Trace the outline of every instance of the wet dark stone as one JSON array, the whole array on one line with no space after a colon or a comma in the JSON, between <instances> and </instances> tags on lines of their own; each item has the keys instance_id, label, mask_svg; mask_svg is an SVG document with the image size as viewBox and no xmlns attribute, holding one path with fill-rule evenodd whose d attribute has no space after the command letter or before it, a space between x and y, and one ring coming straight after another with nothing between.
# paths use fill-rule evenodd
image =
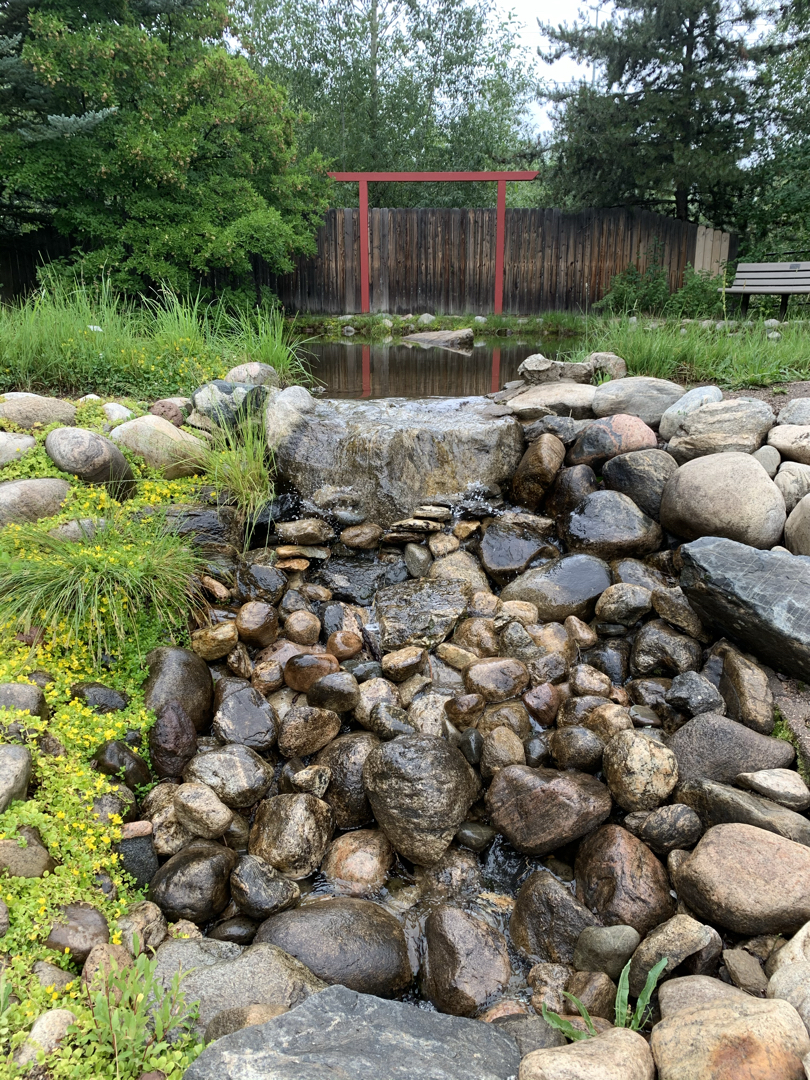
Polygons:
<instances>
[{"instance_id":1,"label":"wet dark stone","mask_svg":"<svg viewBox=\"0 0 810 1080\"><path fill-rule=\"evenodd\" d=\"M383 673L381 663L377 661L369 661L363 660L358 662L350 661L344 662L343 667L351 671L358 683L360 683L374 679L383 677Z\"/></svg>"},{"instance_id":2,"label":"wet dark stone","mask_svg":"<svg viewBox=\"0 0 810 1080\"><path fill-rule=\"evenodd\" d=\"M628 495L645 514L658 521L662 494L667 481L678 467L673 457L664 451L656 449L645 449L614 457L603 466L602 474L606 488Z\"/></svg>"},{"instance_id":3,"label":"wet dark stone","mask_svg":"<svg viewBox=\"0 0 810 1080\"><path fill-rule=\"evenodd\" d=\"M244 946L250 945L254 940L259 924L257 920L243 914L239 914L223 920L207 931L206 937L215 940L229 942Z\"/></svg>"},{"instance_id":4,"label":"wet dark stone","mask_svg":"<svg viewBox=\"0 0 810 1080\"><path fill-rule=\"evenodd\" d=\"M376 819L396 851L418 865L430 866L443 855L477 795L476 777L461 753L444 739L432 735L416 734L383 743L368 756L363 766L363 784Z\"/></svg>"},{"instance_id":5,"label":"wet dark stone","mask_svg":"<svg viewBox=\"0 0 810 1080\"><path fill-rule=\"evenodd\" d=\"M236 509L228 506L212 507L203 507L196 505L181 505L168 508L167 518L180 536L190 538L195 545L207 547L214 545L228 546L238 550L242 548L243 533Z\"/></svg>"},{"instance_id":6,"label":"wet dark stone","mask_svg":"<svg viewBox=\"0 0 810 1080\"><path fill-rule=\"evenodd\" d=\"M473 728L469 728L464 731L458 744L458 748L470 765L474 766L480 763L483 744L483 737L477 729Z\"/></svg>"},{"instance_id":7,"label":"wet dark stone","mask_svg":"<svg viewBox=\"0 0 810 1080\"><path fill-rule=\"evenodd\" d=\"M379 702L372 709L366 727L376 735L382 741L388 741L402 735L412 735L417 733L413 725L409 722L407 711L397 706L392 705L386 702Z\"/></svg>"},{"instance_id":8,"label":"wet dark stone","mask_svg":"<svg viewBox=\"0 0 810 1080\"><path fill-rule=\"evenodd\" d=\"M215 715L212 727L213 734L224 743L241 744L249 747L261 755L272 748L276 741L278 732L278 719L274 709L265 698L250 686L246 686L239 689L225 697Z\"/></svg>"},{"instance_id":9,"label":"wet dark stone","mask_svg":"<svg viewBox=\"0 0 810 1080\"><path fill-rule=\"evenodd\" d=\"M188 763L197 751L197 737L193 723L179 702L173 702L164 706L158 714L155 723L149 731L148 738L152 765L157 777L179 777Z\"/></svg>"},{"instance_id":10,"label":"wet dark stone","mask_svg":"<svg viewBox=\"0 0 810 1080\"><path fill-rule=\"evenodd\" d=\"M370 605L378 589L407 581L409 577L403 558L388 562L367 561L349 558L350 559L332 559L320 568L313 578L314 582L330 589L335 599L363 605Z\"/></svg>"},{"instance_id":11,"label":"wet dark stone","mask_svg":"<svg viewBox=\"0 0 810 1080\"><path fill-rule=\"evenodd\" d=\"M98 714L104 714L125 709L130 701L128 696L97 682L85 682L72 685L71 698L80 700Z\"/></svg>"},{"instance_id":12,"label":"wet dark stone","mask_svg":"<svg viewBox=\"0 0 810 1080\"><path fill-rule=\"evenodd\" d=\"M568 515L581 503L586 496L597 490L599 486L593 469L587 465L578 465L568 468L564 468L558 473L553 486L546 500L545 511L556 518L562 518Z\"/></svg>"},{"instance_id":13,"label":"wet dark stone","mask_svg":"<svg viewBox=\"0 0 810 1080\"><path fill-rule=\"evenodd\" d=\"M149 674L144 690L146 707L157 713L165 706L179 701L199 733L210 723L213 694L213 686L211 674L205 662L193 652L175 647L157 647L146 656Z\"/></svg>"},{"instance_id":14,"label":"wet dark stone","mask_svg":"<svg viewBox=\"0 0 810 1080\"><path fill-rule=\"evenodd\" d=\"M552 760L551 747L551 732L543 732L532 737L525 744L526 764L533 769L542 766L550 765Z\"/></svg>"},{"instance_id":15,"label":"wet dark stone","mask_svg":"<svg viewBox=\"0 0 810 1080\"><path fill-rule=\"evenodd\" d=\"M599 925L600 920L576 899L570 890L547 871L538 871L531 874L523 883L518 893L509 926L513 943L523 954L541 962L571 964L578 937L587 926Z\"/></svg>"},{"instance_id":16,"label":"wet dark stone","mask_svg":"<svg viewBox=\"0 0 810 1080\"><path fill-rule=\"evenodd\" d=\"M138 786L148 784L151 779L147 763L124 742L120 740L112 740L103 743L95 752L90 763L92 767L105 774L121 778L128 787L133 789Z\"/></svg>"},{"instance_id":17,"label":"wet dark stone","mask_svg":"<svg viewBox=\"0 0 810 1080\"><path fill-rule=\"evenodd\" d=\"M160 868L151 881L148 898L159 906L169 921L184 919L200 924L206 923L226 908L229 899L228 882L230 873L237 860L237 854L219 844L203 840L194 840Z\"/></svg>"},{"instance_id":18,"label":"wet dark stone","mask_svg":"<svg viewBox=\"0 0 810 1080\"><path fill-rule=\"evenodd\" d=\"M383 908L367 900L350 898L334 898L277 914L264 921L257 932L256 941L274 944L303 963L318 977L331 984L338 983L351 989L380 996L389 996L405 988L413 979L404 935L397 919Z\"/></svg>"},{"instance_id":19,"label":"wet dark stone","mask_svg":"<svg viewBox=\"0 0 810 1080\"><path fill-rule=\"evenodd\" d=\"M567 517L562 519L562 534L570 551L588 554L607 560L629 556L642 555L657 550L661 545L663 537L660 525L640 510L630 498L617 492L602 490L585 497Z\"/></svg>"},{"instance_id":20,"label":"wet dark stone","mask_svg":"<svg viewBox=\"0 0 810 1080\"><path fill-rule=\"evenodd\" d=\"M576 769L586 772L596 772L600 767L604 746L601 739L593 732L583 727L567 727L553 732L550 736L550 748L556 767L560 769Z\"/></svg>"},{"instance_id":21,"label":"wet dark stone","mask_svg":"<svg viewBox=\"0 0 810 1080\"><path fill-rule=\"evenodd\" d=\"M503 934L480 918L451 904L442 904L431 909L425 923L424 956L420 977L422 994L445 1014L473 1016L506 987L512 974L506 939Z\"/></svg>"},{"instance_id":22,"label":"wet dark stone","mask_svg":"<svg viewBox=\"0 0 810 1080\"><path fill-rule=\"evenodd\" d=\"M759 550L737 542L715 537L704 537L680 548L683 565L681 586L689 602L706 626L711 626L770 664L778 671L810 680L810 620L806 617L810 606L810 560L783 552Z\"/></svg>"},{"instance_id":23,"label":"wet dark stone","mask_svg":"<svg viewBox=\"0 0 810 1080\"><path fill-rule=\"evenodd\" d=\"M232 744L219 747L215 744L210 747L203 749L191 760L184 771L183 778L186 783L201 783L210 787L223 802L232 809L249 808L266 795L273 779L273 770L253 749L241 744Z\"/></svg>"},{"instance_id":24,"label":"wet dark stone","mask_svg":"<svg viewBox=\"0 0 810 1080\"><path fill-rule=\"evenodd\" d=\"M488 527L479 545L479 557L484 568L497 584L502 585L527 569L530 563L541 555L548 559L558 557L558 550L548 543L549 520L540 518L533 521L531 515L511 515L513 520L497 519Z\"/></svg>"},{"instance_id":25,"label":"wet dark stone","mask_svg":"<svg viewBox=\"0 0 810 1080\"><path fill-rule=\"evenodd\" d=\"M360 695L357 678L351 673L343 670L328 674L319 679L312 684L307 692L307 702L314 707L329 709L338 713L348 712L355 708L360 699Z\"/></svg>"},{"instance_id":26,"label":"wet dark stone","mask_svg":"<svg viewBox=\"0 0 810 1080\"><path fill-rule=\"evenodd\" d=\"M701 665L702 649L699 643L692 638L673 630L669 625L661 620L655 620L645 624L636 635L631 653L631 670L636 675L658 674L663 672L675 675L691 670L697 671Z\"/></svg>"},{"instance_id":27,"label":"wet dark stone","mask_svg":"<svg viewBox=\"0 0 810 1080\"><path fill-rule=\"evenodd\" d=\"M372 820L372 811L364 790L362 776L364 763L367 757L381 743L375 734L363 731L340 735L316 755L313 764L327 766L331 771L331 780L323 799L332 807L337 828L348 829L363 825Z\"/></svg>"},{"instance_id":28,"label":"wet dark stone","mask_svg":"<svg viewBox=\"0 0 810 1080\"><path fill-rule=\"evenodd\" d=\"M230 876L231 896L241 912L253 919L262 920L295 904L300 896L300 889L296 883L280 875L266 860L247 854L240 857Z\"/></svg>"},{"instance_id":29,"label":"wet dark stone","mask_svg":"<svg viewBox=\"0 0 810 1080\"><path fill-rule=\"evenodd\" d=\"M617 686L622 686L628 677L631 646L625 638L615 638L607 640L601 640L595 645L581 653L581 658L583 662L606 674L613 684Z\"/></svg>"},{"instance_id":30,"label":"wet dark stone","mask_svg":"<svg viewBox=\"0 0 810 1080\"><path fill-rule=\"evenodd\" d=\"M629 814L624 819L623 826L644 842L658 855L665 856L674 849L688 849L694 846L702 836L703 828L700 819L694 809L682 803L676 803L651 811L641 811Z\"/></svg>"},{"instance_id":31,"label":"wet dark stone","mask_svg":"<svg viewBox=\"0 0 810 1080\"><path fill-rule=\"evenodd\" d=\"M566 555L537 569L529 570L508 584L502 591L501 599L530 601L538 606L540 622L555 621L561 622L570 614L586 621L592 617L596 600L611 583L609 567L600 559L584 554Z\"/></svg>"},{"instance_id":32,"label":"wet dark stone","mask_svg":"<svg viewBox=\"0 0 810 1080\"><path fill-rule=\"evenodd\" d=\"M153 838L151 833L122 838L116 847L120 857L122 868L135 879L136 887L140 889L147 887L158 870L159 865L157 856L155 852Z\"/></svg>"},{"instance_id":33,"label":"wet dark stone","mask_svg":"<svg viewBox=\"0 0 810 1080\"><path fill-rule=\"evenodd\" d=\"M271 552L261 551L257 553L250 553L237 568L236 587L243 603L255 600L262 600L272 605L277 604L286 589L287 577L270 563Z\"/></svg>"}]
</instances>

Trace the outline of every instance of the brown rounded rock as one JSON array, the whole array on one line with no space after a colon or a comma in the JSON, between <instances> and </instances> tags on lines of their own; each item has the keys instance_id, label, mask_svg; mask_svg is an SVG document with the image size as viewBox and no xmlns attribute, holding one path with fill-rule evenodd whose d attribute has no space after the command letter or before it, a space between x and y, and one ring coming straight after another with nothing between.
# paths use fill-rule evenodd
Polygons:
<instances>
[{"instance_id":1,"label":"brown rounded rock","mask_svg":"<svg viewBox=\"0 0 810 1080\"><path fill-rule=\"evenodd\" d=\"M275 796L265 800L259 806L250 834L248 852L263 859L287 877L298 880L306 877L319 867L334 828L334 817L329 804L309 794Z\"/></svg>"},{"instance_id":2,"label":"brown rounded rock","mask_svg":"<svg viewBox=\"0 0 810 1080\"><path fill-rule=\"evenodd\" d=\"M445 702L444 708L450 721L460 730L475 726L477 720L483 712L485 704L484 698L479 694L465 694L449 699Z\"/></svg>"},{"instance_id":3,"label":"brown rounded rock","mask_svg":"<svg viewBox=\"0 0 810 1080\"><path fill-rule=\"evenodd\" d=\"M580 844L575 866L578 900L601 919L605 925L630 925L643 936L675 913L675 903L670 893L670 885L665 868L648 847L626 830L616 825L605 825Z\"/></svg>"},{"instance_id":4,"label":"brown rounded rock","mask_svg":"<svg viewBox=\"0 0 810 1080\"><path fill-rule=\"evenodd\" d=\"M427 655L423 648L415 646L408 646L383 656L382 663L383 675L394 682L402 682L422 670Z\"/></svg>"},{"instance_id":5,"label":"brown rounded rock","mask_svg":"<svg viewBox=\"0 0 810 1080\"><path fill-rule=\"evenodd\" d=\"M523 694L522 700L532 718L543 727L549 727L554 723L561 701L561 696L559 688L549 683L542 683Z\"/></svg>"},{"instance_id":6,"label":"brown rounded rock","mask_svg":"<svg viewBox=\"0 0 810 1080\"><path fill-rule=\"evenodd\" d=\"M357 656L363 650L363 642L361 637L351 631L340 630L330 634L327 643L327 651L341 661Z\"/></svg>"},{"instance_id":7,"label":"brown rounded rock","mask_svg":"<svg viewBox=\"0 0 810 1080\"><path fill-rule=\"evenodd\" d=\"M365 550L370 550L378 546L384 531L380 526L373 523L366 522L356 526L352 526L343 530L340 535L340 540L345 546Z\"/></svg>"},{"instance_id":8,"label":"brown rounded rock","mask_svg":"<svg viewBox=\"0 0 810 1080\"><path fill-rule=\"evenodd\" d=\"M501 702L519 696L526 688L529 682L529 672L522 661L507 657L503 658L492 658L469 667L465 673L465 686L470 693L478 693L488 702Z\"/></svg>"},{"instance_id":9,"label":"brown rounded rock","mask_svg":"<svg viewBox=\"0 0 810 1080\"><path fill-rule=\"evenodd\" d=\"M512 488L515 502L532 510L537 509L551 486L565 458L565 447L561 440L552 434L544 433L527 448L512 478Z\"/></svg>"},{"instance_id":10,"label":"brown rounded rock","mask_svg":"<svg viewBox=\"0 0 810 1080\"><path fill-rule=\"evenodd\" d=\"M236 626L239 637L243 642L263 649L277 640L278 634L278 615L276 609L271 605L263 601L249 601L241 606L236 618Z\"/></svg>"},{"instance_id":11,"label":"brown rounded rock","mask_svg":"<svg viewBox=\"0 0 810 1080\"><path fill-rule=\"evenodd\" d=\"M238 642L238 633L235 620L229 620L210 627L205 627L195 631L191 635L192 650L205 661L211 661L223 658L229 654Z\"/></svg>"},{"instance_id":12,"label":"brown rounded rock","mask_svg":"<svg viewBox=\"0 0 810 1080\"><path fill-rule=\"evenodd\" d=\"M353 896L368 897L378 893L384 886L393 858L393 848L382 830L361 829L356 831L342 834L329 845L321 866L321 873L338 892Z\"/></svg>"},{"instance_id":13,"label":"brown rounded rock","mask_svg":"<svg viewBox=\"0 0 810 1080\"><path fill-rule=\"evenodd\" d=\"M578 436L566 456L566 466L589 465L598 472L606 461L619 455L657 447L657 438L652 429L639 418L628 414L617 414L597 420L586 427Z\"/></svg>"},{"instance_id":14,"label":"brown rounded rock","mask_svg":"<svg viewBox=\"0 0 810 1080\"><path fill-rule=\"evenodd\" d=\"M493 780L486 797L492 823L519 852L532 855L547 854L589 832L604 821L611 812L612 802L608 789L591 775L574 771L564 772L543 768L534 769L520 765L513 765L499 771Z\"/></svg>"},{"instance_id":15,"label":"brown rounded rock","mask_svg":"<svg viewBox=\"0 0 810 1080\"><path fill-rule=\"evenodd\" d=\"M315 708L307 706L293 706L284 716L281 722L278 739L278 748L285 757L305 757L322 749L338 735L341 725L341 720L338 714L328 709Z\"/></svg>"},{"instance_id":16,"label":"brown rounded rock","mask_svg":"<svg viewBox=\"0 0 810 1080\"><path fill-rule=\"evenodd\" d=\"M293 690L306 693L317 681L325 676L338 671L339 665L336 658L328 654L315 655L299 654L290 658L284 666L284 681Z\"/></svg>"},{"instance_id":17,"label":"brown rounded rock","mask_svg":"<svg viewBox=\"0 0 810 1080\"><path fill-rule=\"evenodd\" d=\"M284 625L285 636L293 642L304 645L314 645L318 641L321 630L320 620L313 613L303 610L294 611L288 615Z\"/></svg>"}]
</instances>

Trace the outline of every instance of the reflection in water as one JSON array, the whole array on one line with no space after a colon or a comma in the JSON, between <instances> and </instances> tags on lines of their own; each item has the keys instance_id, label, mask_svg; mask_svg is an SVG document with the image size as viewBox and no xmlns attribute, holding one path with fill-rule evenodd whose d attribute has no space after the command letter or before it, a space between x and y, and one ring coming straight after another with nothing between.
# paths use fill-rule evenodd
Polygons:
<instances>
[{"instance_id":1,"label":"reflection in water","mask_svg":"<svg viewBox=\"0 0 810 1080\"><path fill-rule=\"evenodd\" d=\"M325 396L339 398L413 397L483 395L500 389L505 382L516 379L518 366L527 357L540 351L549 356L557 356L557 349L548 343L512 342L477 345L469 355L438 348L426 349L399 344L380 344L364 345L352 342L311 342L306 347L313 375L325 388Z\"/></svg>"}]
</instances>

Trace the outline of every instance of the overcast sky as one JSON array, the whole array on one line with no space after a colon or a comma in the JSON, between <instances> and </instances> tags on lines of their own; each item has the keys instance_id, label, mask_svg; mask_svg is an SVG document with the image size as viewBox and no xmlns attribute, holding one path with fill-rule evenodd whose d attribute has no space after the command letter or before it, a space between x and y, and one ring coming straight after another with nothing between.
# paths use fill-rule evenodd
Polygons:
<instances>
[{"instance_id":1,"label":"overcast sky","mask_svg":"<svg viewBox=\"0 0 810 1080\"><path fill-rule=\"evenodd\" d=\"M595 14L592 8L598 0L534 0L499 0L504 11L514 10L524 26L525 40L534 53L537 46L546 43L538 28L537 19L556 24L564 22L572 23L577 20L582 12L587 20L593 23ZM576 63L568 57L552 65L540 65L543 77L563 82L590 76L590 68ZM551 126L545 109L538 105L533 111L539 127L546 130ZM600 23L608 16L612 5L608 2L603 2L599 14Z\"/></svg>"}]
</instances>

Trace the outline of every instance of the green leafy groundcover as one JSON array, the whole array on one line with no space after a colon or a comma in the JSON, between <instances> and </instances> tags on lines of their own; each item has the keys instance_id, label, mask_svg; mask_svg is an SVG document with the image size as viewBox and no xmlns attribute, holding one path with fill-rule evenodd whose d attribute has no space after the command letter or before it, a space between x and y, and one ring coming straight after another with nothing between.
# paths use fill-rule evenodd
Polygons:
<instances>
[{"instance_id":1,"label":"green leafy groundcover","mask_svg":"<svg viewBox=\"0 0 810 1080\"><path fill-rule=\"evenodd\" d=\"M115 923L132 903L144 898L121 866L116 849L121 821L100 822L92 810L93 799L111 790L114 780L91 769L88 761L104 740L123 738L126 732L140 731L140 753L148 760L147 733L155 718L143 705L146 652L173 636L176 643L187 644L181 618L173 629L147 605L125 624L123 641L115 630L113 611L98 607L106 626L88 626L82 633L64 617L33 648L16 636L21 627L0 604L0 683L25 682L33 670L47 671L53 680L44 691L51 715L46 723L25 713L0 711L0 742L11 741L5 732L11 722L24 724L34 767L27 801L15 802L0 815L0 840L18 839L21 826L34 826L58 866L40 878L0 877L0 898L10 909L10 928L0 942L6 968L0 981L0 1078L27 1075L12 1060L39 1015L51 1008L69 1008L77 1020L58 1052L47 1060L53 1080L137 1080L143 1071L160 1070L171 1080L178 1080L202 1045L182 1028L169 1043L158 1035L144 1005L149 996L153 965L146 956L114 978L112 998L99 984L89 994L68 956L56 953L44 944L64 904L84 900L99 909L109 922L112 943L121 941ZM200 478L165 480L134 456L129 458L138 484L132 497L120 505L101 487L73 484L59 515L30 526L8 526L0 532L0 562L11 560L22 566L42 560L42 541L57 524L80 518L116 520L117 530L91 549L97 574L108 562L114 575L117 560L147 563L152 553L148 535L133 548L133 538L161 528L161 507L193 501ZM99 681L127 695L130 701L123 711L100 716L70 694L72 685L85 680ZM48 428L34 433L38 446L3 469L2 479L59 475L43 449ZM41 986L31 967L43 959L76 975L64 992ZM78 407L77 423L99 431L106 420L99 401ZM162 1023L164 1027L178 1024L186 1012L180 986ZM64 747L64 756L50 756L38 748L37 735L45 730ZM103 664L97 661L100 630L108 648ZM114 890L105 893L99 886L99 875L108 876ZM177 598L184 596L179 576Z\"/></svg>"}]
</instances>

